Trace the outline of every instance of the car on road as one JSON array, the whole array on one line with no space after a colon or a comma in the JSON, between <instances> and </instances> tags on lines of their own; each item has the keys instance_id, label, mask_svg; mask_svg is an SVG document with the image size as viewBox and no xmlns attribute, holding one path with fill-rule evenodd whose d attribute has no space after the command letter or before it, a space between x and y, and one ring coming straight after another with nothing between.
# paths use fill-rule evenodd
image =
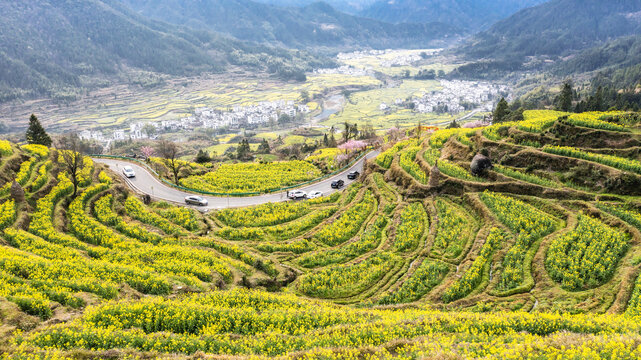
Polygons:
<instances>
[{"instance_id":1,"label":"car on road","mask_svg":"<svg viewBox=\"0 0 641 360\"><path fill-rule=\"evenodd\" d=\"M203 206L207 206L209 201L201 196L194 195L190 195L190 196L185 197L185 200L186 204L192 205Z\"/></svg>"},{"instance_id":2,"label":"car on road","mask_svg":"<svg viewBox=\"0 0 641 360\"><path fill-rule=\"evenodd\" d=\"M359 177L360 173L357 171L354 171L350 172L347 176L348 179L353 180Z\"/></svg>"},{"instance_id":3,"label":"car on road","mask_svg":"<svg viewBox=\"0 0 641 360\"><path fill-rule=\"evenodd\" d=\"M332 181L331 186L331 188L335 189L339 189L343 187L344 185L344 180L338 179L340 180L336 180Z\"/></svg>"},{"instance_id":4,"label":"car on road","mask_svg":"<svg viewBox=\"0 0 641 360\"><path fill-rule=\"evenodd\" d=\"M313 199L318 198L323 196L323 192L319 191L314 191L310 193L309 192L308 197L309 199Z\"/></svg>"},{"instance_id":5,"label":"car on road","mask_svg":"<svg viewBox=\"0 0 641 360\"><path fill-rule=\"evenodd\" d=\"M132 178L136 176L134 171L132 167L130 166L124 166L122 171L125 177L130 178Z\"/></svg>"},{"instance_id":6,"label":"car on road","mask_svg":"<svg viewBox=\"0 0 641 360\"><path fill-rule=\"evenodd\" d=\"M307 198L307 194L305 191L299 190L293 190L295 191L290 191L288 194L288 198L296 200L303 199Z\"/></svg>"}]
</instances>

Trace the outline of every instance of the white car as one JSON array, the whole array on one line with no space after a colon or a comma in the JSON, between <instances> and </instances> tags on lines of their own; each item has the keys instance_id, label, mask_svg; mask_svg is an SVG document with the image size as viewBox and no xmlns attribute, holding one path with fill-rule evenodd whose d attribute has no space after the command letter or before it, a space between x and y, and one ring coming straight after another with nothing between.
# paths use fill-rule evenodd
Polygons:
<instances>
[{"instance_id":1,"label":"white car","mask_svg":"<svg viewBox=\"0 0 641 360\"><path fill-rule=\"evenodd\" d=\"M296 200L300 199L304 199L307 198L307 193L301 190L296 190L294 191L290 191L288 194L288 198Z\"/></svg>"},{"instance_id":2,"label":"white car","mask_svg":"<svg viewBox=\"0 0 641 360\"><path fill-rule=\"evenodd\" d=\"M323 192L319 191L314 191L310 193L309 192L308 197L309 199L313 199L318 198L323 196Z\"/></svg>"},{"instance_id":3,"label":"white car","mask_svg":"<svg viewBox=\"0 0 641 360\"><path fill-rule=\"evenodd\" d=\"M208 204L208 200L200 196L195 195L191 195L184 198L187 205L207 206Z\"/></svg>"},{"instance_id":4,"label":"white car","mask_svg":"<svg viewBox=\"0 0 641 360\"><path fill-rule=\"evenodd\" d=\"M123 169L123 174L128 178L132 178L136 176L134 171L132 167L130 166L125 166Z\"/></svg>"}]
</instances>

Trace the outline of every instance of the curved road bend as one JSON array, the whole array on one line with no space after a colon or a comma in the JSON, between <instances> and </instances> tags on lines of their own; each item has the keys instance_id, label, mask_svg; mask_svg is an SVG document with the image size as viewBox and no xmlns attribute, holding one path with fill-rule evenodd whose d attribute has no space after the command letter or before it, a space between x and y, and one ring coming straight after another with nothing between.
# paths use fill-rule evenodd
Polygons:
<instances>
[{"instance_id":1,"label":"curved road bend","mask_svg":"<svg viewBox=\"0 0 641 360\"><path fill-rule=\"evenodd\" d=\"M184 200L185 196L192 194L172 187L160 181L145 168L137 163L114 159L98 158L92 158L95 162L107 165L110 169L123 178L128 185L137 192L150 195L155 199L168 201L185 205ZM207 207L197 207L198 209L203 210L219 209L231 207L242 207L262 204L270 202L279 202L288 200L285 192L280 192L247 197L240 197L202 196L208 200L209 204ZM348 169L343 172L319 182L318 182L299 188L308 193L316 190L322 191L324 195L329 195L337 190L331 188L331 182L340 179L344 179L346 188L353 180L348 180L346 176L348 172L356 170L362 173L365 160L376 157L380 152L379 150L373 150L366 155ZM127 165L131 166L134 170L136 174L136 178L125 178L122 172L122 168Z\"/></svg>"}]
</instances>

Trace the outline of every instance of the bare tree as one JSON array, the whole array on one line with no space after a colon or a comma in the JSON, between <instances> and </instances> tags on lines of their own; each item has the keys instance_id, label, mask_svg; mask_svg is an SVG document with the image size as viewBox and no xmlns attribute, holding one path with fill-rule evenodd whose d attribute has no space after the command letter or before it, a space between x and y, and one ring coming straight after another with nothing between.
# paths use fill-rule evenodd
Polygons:
<instances>
[{"instance_id":1,"label":"bare tree","mask_svg":"<svg viewBox=\"0 0 641 360\"><path fill-rule=\"evenodd\" d=\"M59 159L62 163L73 184L74 188L73 196L76 196L78 185L80 181L79 177L79 173L84 164L84 157L81 152L83 145L79 137L75 134L71 134L58 138L56 146L59 151Z\"/></svg>"},{"instance_id":2,"label":"bare tree","mask_svg":"<svg viewBox=\"0 0 641 360\"><path fill-rule=\"evenodd\" d=\"M170 141L166 140L159 140L157 147L157 152L161 157L165 159L168 166L172 172L174 177L174 182L179 186L179 172L183 165L178 159L179 148L176 144Z\"/></svg>"}]
</instances>

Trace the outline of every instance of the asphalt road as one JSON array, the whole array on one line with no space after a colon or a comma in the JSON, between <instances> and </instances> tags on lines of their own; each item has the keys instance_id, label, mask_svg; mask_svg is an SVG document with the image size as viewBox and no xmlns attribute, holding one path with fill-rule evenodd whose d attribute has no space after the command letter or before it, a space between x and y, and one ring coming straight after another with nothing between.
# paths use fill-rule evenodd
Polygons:
<instances>
[{"instance_id":1,"label":"asphalt road","mask_svg":"<svg viewBox=\"0 0 641 360\"><path fill-rule=\"evenodd\" d=\"M167 185L159 180L144 167L136 163L115 159L97 158L93 158L94 162L105 164L113 171L123 178L128 185L136 192L150 195L154 199L167 201L184 205L184 197L192 193L185 192ZM203 196L210 204L206 207L193 207L202 210L206 210L219 209L231 207L242 207L262 204L270 202L276 202L287 201L286 192L275 193L246 197L229 197ZM364 166L365 160L376 157L381 151L375 150L367 154L351 167L343 172L319 182L315 183L299 188L299 189L309 193L313 191L322 191L324 195L329 195L337 190L331 188L331 182L342 178L345 182L345 188L353 181L347 179L347 173L354 170L362 172ZM136 176L133 178L126 178L122 172L123 167L129 165L134 169Z\"/></svg>"}]
</instances>

